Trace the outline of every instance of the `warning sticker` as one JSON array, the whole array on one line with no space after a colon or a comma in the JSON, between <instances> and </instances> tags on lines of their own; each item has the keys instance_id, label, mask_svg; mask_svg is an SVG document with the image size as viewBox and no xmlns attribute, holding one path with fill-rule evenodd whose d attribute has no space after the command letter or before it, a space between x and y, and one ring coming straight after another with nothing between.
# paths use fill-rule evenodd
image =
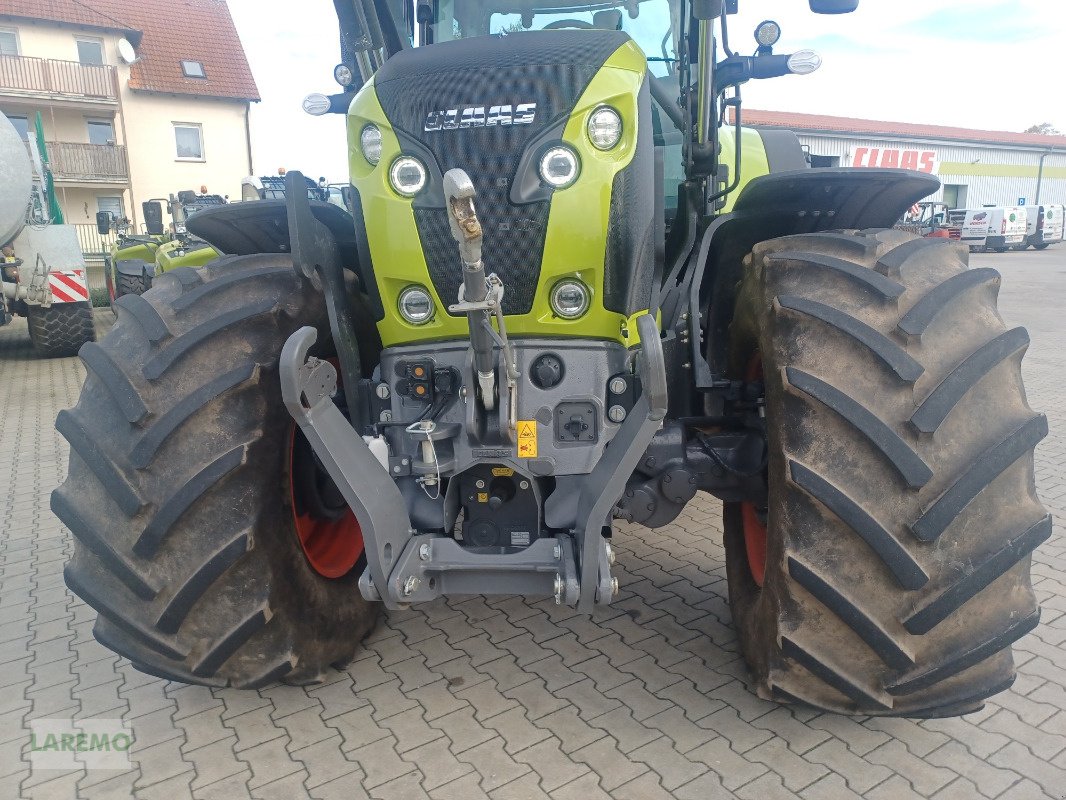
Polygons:
<instances>
[{"instance_id":1,"label":"warning sticker","mask_svg":"<svg viewBox=\"0 0 1066 800\"><path fill-rule=\"evenodd\" d=\"M537 424L535 420L521 420L517 422L518 444L518 450L517 455L521 458L536 458L538 453Z\"/></svg>"},{"instance_id":2,"label":"warning sticker","mask_svg":"<svg viewBox=\"0 0 1066 800\"><path fill-rule=\"evenodd\" d=\"M514 469L505 467L493 467L491 471L494 477L511 477L514 473Z\"/></svg>"},{"instance_id":3,"label":"warning sticker","mask_svg":"<svg viewBox=\"0 0 1066 800\"><path fill-rule=\"evenodd\" d=\"M487 492L478 492L477 495L477 499L479 503L488 503L488 496L489 496Z\"/></svg>"}]
</instances>

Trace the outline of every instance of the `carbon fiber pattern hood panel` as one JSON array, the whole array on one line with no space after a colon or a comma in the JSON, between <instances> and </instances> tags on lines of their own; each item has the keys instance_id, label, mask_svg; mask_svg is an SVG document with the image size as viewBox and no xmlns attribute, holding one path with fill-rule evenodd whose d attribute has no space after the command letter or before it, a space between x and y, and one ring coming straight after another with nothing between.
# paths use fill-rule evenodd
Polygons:
<instances>
[{"instance_id":1,"label":"carbon fiber pattern hood panel","mask_svg":"<svg viewBox=\"0 0 1066 800\"><path fill-rule=\"evenodd\" d=\"M508 315L530 312L538 283L550 200L519 205L509 202L510 188L525 146L553 123L568 117L585 88L609 56L630 38L617 31L532 31L448 42L402 52L389 60L375 76L374 85L380 104L394 127L421 142L431 152L441 173L458 166L468 172L477 190L477 209L485 234L483 259L487 270L497 272L507 287L503 308ZM455 302L461 278L458 250L450 235L443 203L416 204L415 216L423 251L435 289L446 304ZM514 107L528 102L537 104L532 124L422 130L428 114L442 110L507 105Z\"/></svg>"}]
</instances>

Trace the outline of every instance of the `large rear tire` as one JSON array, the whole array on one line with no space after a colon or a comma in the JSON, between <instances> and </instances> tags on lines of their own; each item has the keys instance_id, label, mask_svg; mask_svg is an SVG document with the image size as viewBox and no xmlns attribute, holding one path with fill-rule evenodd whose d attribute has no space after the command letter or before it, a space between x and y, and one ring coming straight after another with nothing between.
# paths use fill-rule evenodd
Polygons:
<instances>
[{"instance_id":1,"label":"large rear tire","mask_svg":"<svg viewBox=\"0 0 1066 800\"><path fill-rule=\"evenodd\" d=\"M322 296L295 275L290 259L280 254L223 258L200 270L181 268L161 277L145 296L127 295L117 301L118 320L110 334L81 353L88 375L77 407L60 413L56 426L71 445L69 476L52 495L52 509L75 536L75 552L64 573L68 586L98 612L95 638L146 672L173 680L219 686L254 687L277 680L299 683L319 681L329 666L348 662L377 619L378 607L363 600L357 586L362 560L329 579L314 569L305 555L294 519L301 517L289 472L294 464L292 422L282 402L276 362L287 337L302 325L314 325L327 342L329 326Z\"/></svg>"},{"instance_id":2,"label":"large rear tire","mask_svg":"<svg viewBox=\"0 0 1066 800\"><path fill-rule=\"evenodd\" d=\"M727 505L725 516L728 586L743 651L763 695L836 712L877 715L936 716L966 713L1015 679L1010 644L1036 626L1039 616L1030 582L1030 552L1050 535L1051 520L1034 493L1033 447L1047 433L1047 421L1027 405L1019 367L1029 339L1023 328L1006 329L996 309L1000 276L992 269L967 269L966 247L892 230L799 235L763 242L747 257L731 334L731 368L738 379L759 362L765 386L765 415L769 448L767 509Z\"/></svg>"},{"instance_id":3,"label":"large rear tire","mask_svg":"<svg viewBox=\"0 0 1066 800\"><path fill-rule=\"evenodd\" d=\"M48 307L28 306L27 311L28 328L31 341L38 355L47 358L75 356L83 344L95 340L95 335L92 306L87 302L57 303Z\"/></svg>"}]
</instances>

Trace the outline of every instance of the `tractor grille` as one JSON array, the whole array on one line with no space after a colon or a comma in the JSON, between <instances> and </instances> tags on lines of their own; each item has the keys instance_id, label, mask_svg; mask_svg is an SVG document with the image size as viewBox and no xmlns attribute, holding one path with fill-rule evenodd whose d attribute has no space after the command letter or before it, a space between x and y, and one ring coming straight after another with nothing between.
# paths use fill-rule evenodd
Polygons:
<instances>
[{"instance_id":1,"label":"tractor grille","mask_svg":"<svg viewBox=\"0 0 1066 800\"><path fill-rule=\"evenodd\" d=\"M548 127L569 116L582 92L607 58L629 39L623 32L567 30L480 37L406 51L390 59L374 78L377 97L392 125L423 144L431 153L441 174L456 166L467 171L477 191L476 207L484 230L484 262L488 271L495 271L506 284L505 314L529 313L537 288L551 200L515 205L508 198L525 147ZM415 202L415 219L431 279L444 304L455 302L462 279L457 247L450 233L443 197L427 197ZM536 102L536 112L533 124L431 131L422 131L429 112L473 106L516 105Z\"/></svg>"}]
</instances>

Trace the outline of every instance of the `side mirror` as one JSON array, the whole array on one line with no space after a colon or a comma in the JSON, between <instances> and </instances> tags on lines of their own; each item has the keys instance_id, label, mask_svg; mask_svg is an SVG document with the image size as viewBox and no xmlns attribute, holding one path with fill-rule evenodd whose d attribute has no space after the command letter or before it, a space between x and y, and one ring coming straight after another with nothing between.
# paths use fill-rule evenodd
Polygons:
<instances>
[{"instance_id":1,"label":"side mirror","mask_svg":"<svg viewBox=\"0 0 1066 800\"><path fill-rule=\"evenodd\" d=\"M112 212L106 211L98 211L96 215L96 224L98 232L101 236L108 236L111 234Z\"/></svg>"},{"instance_id":2,"label":"side mirror","mask_svg":"<svg viewBox=\"0 0 1066 800\"><path fill-rule=\"evenodd\" d=\"M809 0L809 5L812 12L822 14L840 14L853 12L857 9L859 0Z\"/></svg>"},{"instance_id":3,"label":"side mirror","mask_svg":"<svg viewBox=\"0 0 1066 800\"><path fill-rule=\"evenodd\" d=\"M147 201L142 204L143 215L144 214L146 232L151 235L160 235L164 234L163 218L162 204L158 201Z\"/></svg>"}]
</instances>

